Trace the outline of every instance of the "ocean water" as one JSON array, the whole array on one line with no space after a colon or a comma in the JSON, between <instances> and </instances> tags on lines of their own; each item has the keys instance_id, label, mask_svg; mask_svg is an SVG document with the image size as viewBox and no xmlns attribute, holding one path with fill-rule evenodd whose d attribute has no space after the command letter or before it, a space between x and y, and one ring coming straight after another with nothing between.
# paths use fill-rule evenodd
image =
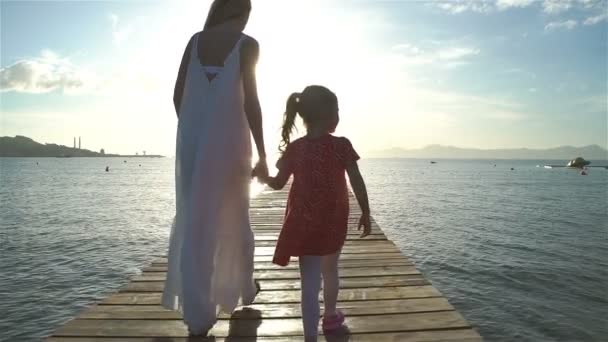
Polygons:
<instances>
[{"instance_id":1,"label":"ocean water","mask_svg":"<svg viewBox=\"0 0 608 342\"><path fill-rule=\"evenodd\" d=\"M605 341L608 336L608 169L591 169L589 176L581 176L575 170L537 168L537 164L559 164L563 161L459 160L439 160L435 165L426 160L391 159L361 160L360 167L367 183L373 215L386 233L465 317L490 341ZM36 341L46 336L85 307L117 290L128 282L128 278L165 249L174 208L173 159L104 159L70 158L8 159L0 159L0 341Z\"/></svg>"}]
</instances>

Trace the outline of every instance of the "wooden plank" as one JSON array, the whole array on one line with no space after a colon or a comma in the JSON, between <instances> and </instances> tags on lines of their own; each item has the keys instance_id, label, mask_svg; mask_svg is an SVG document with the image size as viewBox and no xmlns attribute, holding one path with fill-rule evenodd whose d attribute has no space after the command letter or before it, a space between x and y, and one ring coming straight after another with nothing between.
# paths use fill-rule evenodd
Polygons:
<instances>
[{"instance_id":1,"label":"wooden plank","mask_svg":"<svg viewBox=\"0 0 608 342\"><path fill-rule=\"evenodd\" d=\"M441 297L441 294L436 289L429 285L411 286L395 286L355 288L342 287L342 283L338 298L339 302L346 301L377 300L392 299L405 299L424 298ZM118 292L102 300L101 304L106 305L160 305L161 296L161 292ZM300 300L299 281L294 281L292 288L286 287L280 283L275 286L282 290L264 290L259 293L254 303L256 304L277 303L298 303ZM408 281L403 279L399 279L394 282L400 284ZM425 280L419 277L415 281ZM322 302L322 293L319 298ZM384 286L384 282L378 282Z\"/></svg>"},{"instance_id":2,"label":"wooden plank","mask_svg":"<svg viewBox=\"0 0 608 342\"><path fill-rule=\"evenodd\" d=\"M56 331L56 336L90 336L113 337L188 337L187 328L181 320L99 320L77 319L69 322ZM469 324L455 311L441 311L439 312L403 314L394 314L347 317L346 322L350 333L370 333L404 331L412 331L453 328L470 328ZM209 334L220 337L233 336L259 336L263 337L294 336L302 335L301 320L296 318L274 319L262 319L261 312L258 319L245 319L219 320Z\"/></svg>"},{"instance_id":3,"label":"wooden plank","mask_svg":"<svg viewBox=\"0 0 608 342\"><path fill-rule=\"evenodd\" d=\"M396 248L391 241L383 237L371 236L373 237L357 238L349 238L345 241L344 246L347 247L354 247L363 246L367 248L372 248L376 246L380 248L392 247ZM255 240L255 247L269 247L276 248L277 240Z\"/></svg>"},{"instance_id":4,"label":"wooden plank","mask_svg":"<svg viewBox=\"0 0 608 342\"><path fill-rule=\"evenodd\" d=\"M265 223L272 223L279 224L283 222L283 216L279 215L267 215L263 216L260 216L250 217L250 223L251 225L255 225ZM350 217L347 222L348 222L348 227L351 227L351 229L356 229L359 221L359 217Z\"/></svg>"},{"instance_id":5,"label":"wooden plank","mask_svg":"<svg viewBox=\"0 0 608 342\"><path fill-rule=\"evenodd\" d=\"M357 316L404 313L450 311L455 309L443 298L425 298L421 299L399 299L340 302L338 307L348 316ZM79 319L181 319L181 314L175 311L168 310L156 305L97 305L80 314ZM300 303L272 303L268 304L255 304L247 307L251 309L260 311L263 318L301 318ZM226 314L220 314L219 319L230 319L232 315ZM249 319L246 314L239 319Z\"/></svg>"},{"instance_id":6,"label":"wooden plank","mask_svg":"<svg viewBox=\"0 0 608 342\"><path fill-rule=\"evenodd\" d=\"M347 241L380 241L387 240L386 236L382 234L375 233L368 236L364 238L360 238L360 232L355 232L347 234ZM279 232L255 232L255 242L262 241L271 241L276 243L279 236Z\"/></svg>"},{"instance_id":7,"label":"wooden plank","mask_svg":"<svg viewBox=\"0 0 608 342\"><path fill-rule=\"evenodd\" d=\"M339 264L349 261L355 262L357 260L368 260L381 259L383 260L388 259L409 260L405 257L399 252L378 252L374 253L346 254L341 254ZM271 255L258 255L254 256L254 263L265 262L272 262L273 256ZM167 259L166 256L159 256L152 261L158 263L167 263ZM298 262L297 257L292 257L289 264Z\"/></svg>"},{"instance_id":8,"label":"wooden plank","mask_svg":"<svg viewBox=\"0 0 608 342\"><path fill-rule=\"evenodd\" d=\"M340 278L357 277L371 277L393 275L404 275L421 274L414 266L377 266L379 267L365 268L346 268L339 271ZM259 270L254 272L255 279L259 280L274 279L272 280L295 279L300 279L300 274L299 270ZM142 274L132 277L132 281L164 281L166 277L166 271L144 272Z\"/></svg>"},{"instance_id":9,"label":"wooden plank","mask_svg":"<svg viewBox=\"0 0 608 342\"><path fill-rule=\"evenodd\" d=\"M399 249L391 243L378 243L373 241L368 244L362 245L354 245L348 244L344 246L342 250L342 254L360 254L381 253L385 253L389 252L394 253L400 253ZM255 247L255 255L273 255L275 247L273 246L263 246L261 247Z\"/></svg>"},{"instance_id":10,"label":"wooden plank","mask_svg":"<svg viewBox=\"0 0 608 342\"><path fill-rule=\"evenodd\" d=\"M341 281L341 288L348 289L355 289L367 286L385 287L404 286L414 286L427 285L431 284L427 280L420 276L414 276L398 277L386 276L376 281L366 281L365 279L357 278L348 278ZM164 281L149 281L137 282L133 281L128 284L118 292L162 292L164 288ZM281 281L263 281L261 286L266 290L280 290L281 285L290 289L300 289L300 285L298 281L294 280L285 280Z\"/></svg>"},{"instance_id":11,"label":"wooden plank","mask_svg":"<svg viewBox=\"0 0 608 342\"><path fill-rule=\"evenodd\" d=\"M420 275L412 275L408 276L384 276L376 280L370 280L371 278L348 278L342 279L340 283L341 289L354 289L368 286L373 287L415 286L428 285L428 281ZM162 292L164 287L164 281L141 281L143 282L132 281L119 291L122 292ZM288 289L300 289L300 284L299 280L267 280L259 282L264 290L280 290L280 286L284 286Z\"/></svg>"},{"instance_id":12,"label":"wooden plank","mask_svg":"<svg viewBox=\"0 0 608 342\"><path fill-rule=\"evenodd\" d=\"M339 269L348 268L364 268L384 266L413 266L413 263L407 260L399 258L400 259L381 259L359 260L341 260L339 263ZM293 270L298 269L299 266L297 261L295 261L286 266L281 266L274 264L271 262L254 262L254 270ZM143 272L167 272L167 262L153 262L151 265L142 269Z\"/></svg>"},{"instance_id":13,"label":"wooden plank","mask_svg":"<svg viewBox=\"0 0 608 342\"><path fill-rule=\"evenodd\" d=\"M403 332L352 334L343 337L339 335L331 336L327 336L327 341L342 342L419 342L443 341L444 342L456 341L461 342L480 342L483 340L473 329L465 328L463 329L456 329L434 330ZM279 341L300 342L304 342L303 336L275 337L239 337L231 336L226 338L220 337L152 337L110 338L112 337L53 337L48 340L50 342L274 342ZM325 338L320 337L318 341L325 341Z\"/></svg>"},{"instance_id":14,"label":"wooden plank","mask_svg":"<svg viewBox=\"0 0 608 342\"><path fill-rule=\"evenodd\" d=\"M347 245L343 247L341 254L341 259L347 254L375 254L394 253L399 254L401 253L397 247L387 241L387 242L370 241L369 243L361 246L357 245ZM275 246L263 246L257 247L256 245L255 250L255 256L270 256L274 255ZM166 258L166 254L162 256Z\"/></svg>"}]
</instances>

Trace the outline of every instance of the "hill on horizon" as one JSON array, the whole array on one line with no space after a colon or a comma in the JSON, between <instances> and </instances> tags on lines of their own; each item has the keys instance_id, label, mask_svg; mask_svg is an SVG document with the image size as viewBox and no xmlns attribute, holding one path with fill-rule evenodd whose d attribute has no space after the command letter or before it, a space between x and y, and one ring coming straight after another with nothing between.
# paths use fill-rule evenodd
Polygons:
<instances>
[{"instance_id":1,"label":"hill on horizon","mask_svg":"<svg viewBox=\"0 0 608 342\"><path fill-rule=\"evenodd\" d=\"M18 135L14 137L7 137L9 136L0 137L0 157L107 157L120 156L115 154L103 154L85 149L81 149L69 147L63 145L51 144L41 144L28 137Z\"/></svg>"},{"instance_id":2,"label":"hill on horizon","mask_svg":"<svg viewBox=\"0 0 608 342\"><path fill-rule=\"evenodd\" d=\"M96 152L89 150L70 147L64 145L60 145L49 143L43 144L39 143L28 137L18 135L14 137L4 136L0 138L0 157L103 157L120 157L161 158L164 156L151 154L145 155L132 155L110 154L103 153L103 148L100 152Z\"/></svg>"},{"instance_id":3,"label":"hill on horizon","mask_svg":"<svg viewBox=\"0 0 608 342\"><path fill-rule=\"evenodd\" d=\"M565 160L570 160L578 157L582 157L588 160L608 160L608 151L598 145L591 145L579 147L569 146L563 146L546 149L530 149L526 148L506 149L485 149L463 148L452 146L445 146L436 144L417 149L412 149L394 148L382 150L370 151L366 156L372 158L426 158L449 159L514 159Z\"/></svg>"}]
</instances>

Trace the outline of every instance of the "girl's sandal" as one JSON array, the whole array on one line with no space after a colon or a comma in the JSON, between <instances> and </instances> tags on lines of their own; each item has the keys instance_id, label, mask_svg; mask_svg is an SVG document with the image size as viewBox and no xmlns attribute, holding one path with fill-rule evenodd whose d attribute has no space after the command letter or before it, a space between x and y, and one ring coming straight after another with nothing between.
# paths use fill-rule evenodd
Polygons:
<instances>
[{"instance_id":1,"label":"girl's sandal","mask_svg":"<svg viewBox=\"0 0 608 342\"><path fill-rule=\"evenodd\" d=\"M332 332L339 329L343 326L345 319L345 317L343 313L339 310L337 310L335 315L332 317L323 317L322 323L322 327L324 332Z\"/></svg>"}]
</instances>

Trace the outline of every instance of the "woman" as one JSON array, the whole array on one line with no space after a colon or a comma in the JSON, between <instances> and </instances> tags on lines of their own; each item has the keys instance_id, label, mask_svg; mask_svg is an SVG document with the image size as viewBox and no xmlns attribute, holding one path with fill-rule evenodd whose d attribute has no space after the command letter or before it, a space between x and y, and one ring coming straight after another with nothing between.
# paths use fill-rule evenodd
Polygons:
<instances>
[{"instance_id":1,"label":"woman","mask_svg":"<svg viewBox=\"0 0 608 342\"><path fill-rule=\"evenodd\" d=\"M251 152L250 131L253 136L260 159L255 168L256 173L267 174L261 112L257 94L255 71L259 50L256 40L243 34L251 8L250 0L215 0L212 5L203 31L197 33L190 39L183 56L175 88L174 103L178 118L176 149L176 214L171 233L168 257L168 269L162 301L163 307L181 311L191 335L205 335L216 321L217 311L232 312L241 298L244 305L251 304L260 288L253 278L254 239L249 222L249 187L251 179Z\"/></svg>"}]
</instances>

